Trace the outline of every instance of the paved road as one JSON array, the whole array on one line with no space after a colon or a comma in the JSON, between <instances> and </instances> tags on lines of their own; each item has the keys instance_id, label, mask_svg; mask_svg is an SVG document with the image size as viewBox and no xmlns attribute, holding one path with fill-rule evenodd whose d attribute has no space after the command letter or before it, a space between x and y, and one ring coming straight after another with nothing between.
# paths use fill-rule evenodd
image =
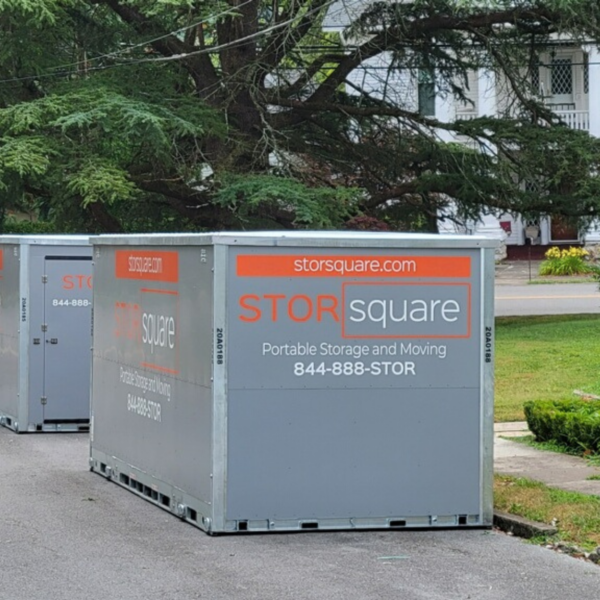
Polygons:
<instances>
[{"instance_id":1,"label":"paved road","mask_svg":"<svg viewBox=\"0 0 600 600\"><path fill-rule=\"evenodd\" d=\"M538 315L555 314L600 313L600 292L597 284L592 283L568 284L562 283L560 284L511 285L497 285L495 291L495 298L496 316Z\"/></svg>"},{"instance_id":2,"label":"paved road","mask_svg":"<svg viewBox=\"0 0 600 600\"><path fill-rule=\"evenodd\" d=\"M0 427L0 600L189 600L193 599L226 600L499 600L578 600L596 598L600 587L600 567L494 532L480 530L274 534L210 537L87 470L87 435L17 435Z\"/></svg>"}]
</instances>

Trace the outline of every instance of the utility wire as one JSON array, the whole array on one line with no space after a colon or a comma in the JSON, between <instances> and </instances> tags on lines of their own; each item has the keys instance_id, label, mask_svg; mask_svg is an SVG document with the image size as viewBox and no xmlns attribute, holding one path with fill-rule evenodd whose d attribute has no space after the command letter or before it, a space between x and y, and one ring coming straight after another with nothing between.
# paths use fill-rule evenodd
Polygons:
<instances>
[{"instance_id":1,"label":"utility wire","mask_svg":"<svg viewBox=\"0 0 600 600\"><path fill-rule=\"evenodd\" d=\"M266 35L292 23L300 17L296 15L289 19L273 25L265 29L230 42L189 52L166 57L144 58L125 61L109 65L90 66L86 68L86 73L111 69L126 66L133 66L141 64L173 62L204 54L210 54L224 49L233 48ZM155 42L198 26L208 21L230 13L232 11L228 10L205 18L200 21L178 29L153 39L142 42L121 50L90 58L88 62L97 61L106 58L113 58L137 48L149 45ZM79 66L81 61L75 63L54 67L52 72L26 76L0 79L0 83L12 83L78 74L78 71L64 70L58 70ZM302 49L309 54L313 51L327 50L331 52L337 48L329 46L308 46ZM300 18L320 11L328 7L338 0L329 0L322 5L306 12ZM360 46L345 46L339 49L341 57L349 50L356 50ZM600 62L587 62L570 63L574 66L584 66L599 65ZM366 66L370 70L387 70L393 67L379 66ZM395 71L414 70L415 67L400 67L394 66ZM236 9L247 4L255 0L247 0ZM540 64L541 67L551 68L552 65Z\"/></svg>"},{"instance_id":2,"label":"utility wire","mask_svg":"<svg viewBox=\"0 0 600 600\"><path fill-rule=\"evenodd\" d=\"M155 63L163 63L175 60L181 60L190 55L177 55L173 57L150 58L126 61L114 64L94 66L86 68L86 73L108 70L121 67L134 66L141 64ZM31 81L49 78L81 74L77 71L55 71L55 72L3 79L0 79L0 84L16 83L26 81ZM367 64L356 68L372 71L387 71L391 69L397 72L417 70L417 66L393 66L369 65ZM571 63L571 66L599 66L600 62L583 62ZM547 65L543 64L538 66L550 69L551 65ZM210 49L206 49L208 53L213 51ZM327 68L326 63L322 68ZM341 51L340 57L344 55Z\"/></svg>"},{"instance_id":3,"label":"utility wire","mask_svg":"<svg viewBox=\"0 0 600 600\"><path fill-rule=\"evenodd\" d=\"M179 34L199 26L210 21L216 20L254 1L255 0L246 0L241 4L215 14L207 16L202 19L191 24L172 31L160 36L108 53L86 59L88 63L95 62L107 58L116 58L123 54L128 53L137 48L148 46L156 42ZM0 83L7 83L72 74L76 74L78 71L66 70L74 67L78 67L82 61L63 64L52 68L50 73L41 74L1 80ZM126 65L128 63L121 63L117 65L105 65L98 67L87 67L86 71L102 70L105 68L112 68L118 66ZM137 64L138 61L131 61L131 64Z\"/></svg>"},{"instance_id":4,"label":"utility wire","mask_svg":"<svg viewBox=\"0 0 600 600\"><path fill-rule=\"evenodd\" d=\"M166 57L151 58L142 60L146 62L167 62L177 60L182 60L192 56L210 53L237 46L263 36L292 23L299 18L297 14L289 19L275 24L265 29L224 44L217 45L183 54ZM329 0L322 5L316 8L312 9L301 15L301 18L321 11L338 0Z\"/></svg>"},{"instance_id":5,"label":"utility wire","mask_svg":"<svg viewBox=\"0 0 600 600\"><path fill-rule=\"evenodd\" d=\"M179 34L199 26L207 22L217 19L243 7L256 0L247 0L239 5L228 9L216 14L205 17L201 20L191 24L155 38L129 46L127 48L88 59L91 61L96 61L105 58L113 58L137 48L147 46L159 41ZM74 63L70 65L65 65L64 68L68 68L70 66L76 66L80 63Z\"/></svg>"},{"instance_id":6,"label":"utility wire","mask_svg":"<svg viewBox=\"0 0 600 600\"><path fill-rule=\"evenodd\" d=\"M162 63L185 59L203 54L210 54L222 50L236 47L263 36L292 23L300 17L296 15L289 19L273 25L265 29L230 42L197 50L187 53L179 54L167 57L146 58L121 62L110 65L93 66L86 69L86 73L120 67L149 63ZM4 79L0 80L0 84L36 80L45 78L79 74L77 71L58 71L59 67L55 67L56 71L48 73ZM324 4L301 15L300 19L320 11L338 0L328 0ZM150 41L138 44L130 48L144 46L174 34L170 33ZM204 20L176 31L178 32L203 24L208 19ZM97 60L119 54L119 52L103 55L89 60ZM81 61L64 67L79 66ZM227 14L231 11L226 11L216 16ZM242 6L254 0L247 0ZM121 52L125 52L131 49L127 48ZM208 18L216 18L212 16Z\"/></svg>"}]
</instances>

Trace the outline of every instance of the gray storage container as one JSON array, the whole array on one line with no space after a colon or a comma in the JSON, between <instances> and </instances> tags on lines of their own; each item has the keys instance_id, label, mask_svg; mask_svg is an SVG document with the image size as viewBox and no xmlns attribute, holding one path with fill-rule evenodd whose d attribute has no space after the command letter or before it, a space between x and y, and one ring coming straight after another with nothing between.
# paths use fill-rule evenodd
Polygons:
<instances>
[{"instance_id":1,"label":"gray storage container","mask_svg":"<svg viewBox=\"0 0 600 600\"><path fill-rule=\"evenodd\" d=\"M320 529L492 526L493 347L494 241L482 237L338 232L266 232L94 237L94 323L91 444L91 469L210 533Z\"/></svg>"},{"instance_id":2,"label":"gray storage container","mask_svg":"<svg viewBox=\"0 0 600 600\"><path fill-rule=\"evenodd\" d=\"M92 250L88 236L38 235L12 236L0 236L0 423L18 432L80 431L89 429L89 411L91 354L92 290Z\"/></svg>"}]
</instances>

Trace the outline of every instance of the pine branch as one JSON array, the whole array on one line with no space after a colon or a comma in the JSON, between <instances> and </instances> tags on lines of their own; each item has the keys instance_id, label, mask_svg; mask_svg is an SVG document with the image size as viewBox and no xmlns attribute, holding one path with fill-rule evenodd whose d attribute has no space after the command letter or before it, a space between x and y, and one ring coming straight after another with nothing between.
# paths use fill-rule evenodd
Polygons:
<instances>
[{"instance_id":1,"label":"pine branch","mask_svg":"<svg viewBox=\"0 0 600 600\"><path fill-rule=\"evenodd\" d=\"M382 104L375 106L360 106L345 104L341 104L337 102L324 102L306 101L283 98L273 98L271 103L283 107L294 109L297 114L309 115L321 113L337 113L348 116L357 117L391 117L402 118L422 125L432 129L454 130L452 125L431 117L423 116L416 112L389 105ZM282 127L291 122L290 116L286 114L277 114L273 116L274 127Z\"/></svg>"},{"instance_id":2,"label":"pine branch","mask_svg":"<svg viewBox=\"0 0 600 600\"><path fill-rule=\"evenodd\" d=\"M292 20L302 12L306 12L297 24L292 24L288 27L275 30L267 41L259 58L262 67L266 74L275 67L298 46L301 41L322 18L321 9L330 4L330 0L307 0L303 3L291 3L289 11L282 14L278 21L283 22Z\"/></svg>"},{"instance_id":3,"label":"pine branch","mask_svg":"<svg viewBox=\"0 0 600 600\"><path fill-rule=\"evenodd\" d=\"M197 48L185 41L181 41L177 36L168 34L161 26L138 10L130 4L123 4L118 0L95 0L99 4L106 4L127 23L131 25L140 35L166 36L151 43L152 47L163 56L171 57L193 53ZM219 78L208 54L195 54L191 57L182 59L182 63L194 81L199 96L215 103L219 102L215 96L215 92L218 88Z\"/></svg>"},{"instance_id":4,"label":"pine branch","mask_svg":"<svg viewBox=\"0 0 600 600\"><path fill-rule=\"evenodd\" d=\"M509 10L475 14L466 16L442 15L431 16L403 21L398 25L387 28L373 35L368 41L349 53L339 64L327 79L307 100L311 103L322 102L332 97L337 89L347 78L351 72L367 60L387 51L396 49L400 45L414 47L416 43L425 39L434 39L438 35L453 31L470 31L481 28L488 29L496 25L510 26L518 30L528 27L530 22L541 20L547 24L546 33L553 33L557 29L553 23L558 18L557 14L543 7L539 7L535 10L518 8Z\"/></svg>"}]
</instances>

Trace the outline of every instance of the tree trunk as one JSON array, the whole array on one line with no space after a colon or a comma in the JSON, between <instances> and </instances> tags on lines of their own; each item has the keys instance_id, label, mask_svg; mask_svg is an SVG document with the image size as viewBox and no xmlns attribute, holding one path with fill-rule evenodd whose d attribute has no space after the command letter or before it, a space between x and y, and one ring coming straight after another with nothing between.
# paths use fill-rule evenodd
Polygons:
<instances>
[{"instance_id":1,"label":"tree trunk","mask_svg":"<svg viewBox=\"0 0 600 600\"><path fill-rule=\"evenodd\" d=\"M439 234L438 225L438 218L436 212L427 211L426 215L427 231L428 233L432 233Z\"/></svg>"},{"instance_id":2,"label":"tree trunk","mask_svg":"<svg viewBox=\"0 0 600 600\"><path fill-rule=\"evenodd\" d=\"M257 152L257 146L262 136L262 125L261 110L256 99L260 94L257 79L257 59L256 36L258 29L258 18L259 0L246 1L240 0L230 0L230 4L237 14L222 21L217 27L219 45L225 46L219 53L224 81L228 82L229 98L226 106L227 120L239 136L232 136L231 158L238 169L245 171L264 169L268 163L263 152ZM244 38L246 42L238 42Z\"/></svg>"}]
</instances>

